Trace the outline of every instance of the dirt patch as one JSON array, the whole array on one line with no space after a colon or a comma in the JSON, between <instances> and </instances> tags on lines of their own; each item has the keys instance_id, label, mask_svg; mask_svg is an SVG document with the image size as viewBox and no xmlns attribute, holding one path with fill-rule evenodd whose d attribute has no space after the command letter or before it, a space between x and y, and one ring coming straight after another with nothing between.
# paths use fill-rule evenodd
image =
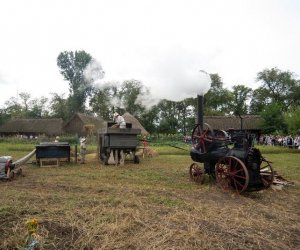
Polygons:
<instances>
[{"instance_id":1,"label":"dirt patch","mask_svg":"<svg viewBox=\"0 0 300 250\"><path fill-rule=\"evenodd\" d=\"M41 221L40 224L40 230L41 234L40 234L43 238L47 238L47 239L44 243L43 248L46 249L74 249L76 248L75 243L74 245L76 239L80 236L80 231L75 227L69 226L71 225L66 225L61 221L62 222L48 221Z\"/></svg>"}]
</instances>

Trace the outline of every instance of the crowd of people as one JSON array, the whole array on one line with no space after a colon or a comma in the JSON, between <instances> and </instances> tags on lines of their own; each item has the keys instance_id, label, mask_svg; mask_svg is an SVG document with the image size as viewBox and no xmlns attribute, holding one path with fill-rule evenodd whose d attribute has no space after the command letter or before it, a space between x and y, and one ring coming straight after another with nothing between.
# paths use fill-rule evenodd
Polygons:
<instances>
[{"instance_id":1,"label":"crowd of people","mask_svg":"<svg viewBox=\"0 0 300 250\"><path fill-rule=\"evenodd\" d=\"M292 136L290 135L286 136L282 136L276 135L278 136L270 135L261 135L258 141L258 145L262 145L281 146L293 148L300 149L300 135Z\"/></svg>"},{"instance_id":2,"label":"crowd of people","mask_svg":"<svg viewBox=\"0 0 300 250\"><path fill-rule=\"evenodd\" d=\"M258 140L255 140L255 144L261 145L280 146L292 148L296 149L300 149L300 134L299 134L295 136L290 135L286 136L272 135L263 134L265 135L261 135ZM192 140L190 136L184 136L183 139L184 142L188 144L190 144Z\"/></svg>"}]
</instances>

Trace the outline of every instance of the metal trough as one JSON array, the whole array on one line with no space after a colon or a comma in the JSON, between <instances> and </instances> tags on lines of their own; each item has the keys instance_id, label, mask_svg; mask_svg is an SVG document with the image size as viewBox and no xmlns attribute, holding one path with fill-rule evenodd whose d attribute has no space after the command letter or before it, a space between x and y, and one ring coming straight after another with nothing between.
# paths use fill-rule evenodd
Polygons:
<instances>
[{"instance_id":1,"label":"metal trough","mask_svg":"<svg viewBox=\"0 0 300 250\"><path fill-rule=\"evenodd\" d=\"M43 162L51 162L55 161L58 166L60 161L65 161L70 162L70 147L69 143L65 142L43 142L36 146L36 160L42 167Z\"/></svg>"}]
</instances>

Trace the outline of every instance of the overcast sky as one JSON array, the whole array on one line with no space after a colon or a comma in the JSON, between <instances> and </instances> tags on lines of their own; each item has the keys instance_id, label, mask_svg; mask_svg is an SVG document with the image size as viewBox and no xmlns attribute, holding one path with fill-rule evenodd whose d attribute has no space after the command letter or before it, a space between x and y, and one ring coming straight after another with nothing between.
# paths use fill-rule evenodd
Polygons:
<instances>
[{"instance_id":1,"label":"overcast sky","mask_svg":"<svg viewBox=\"0 0 300 250\"><path fill-rule=\"evenodd\" d=\"M64 81L56 63L57 56L63 51L84 50L101 64L105 73L103 81L136 79L142 81L145 86L150 87L152 94L162 98L177 100L191 95L196 96L195 90L204 91L203 74L198 71L203 70L209 73L219 73L227 89L239 83L255 89L259 85L255 80L257 73L267 68L277 67L282 70L288 70L295 73L299 80L300 68L300 1L294 0L92 0L0 0L0 109L11 96L17 97L17 93L26 92L33 98L50 97L50 93L68 94L68 82Z\"/></svg>"}]
</instances>

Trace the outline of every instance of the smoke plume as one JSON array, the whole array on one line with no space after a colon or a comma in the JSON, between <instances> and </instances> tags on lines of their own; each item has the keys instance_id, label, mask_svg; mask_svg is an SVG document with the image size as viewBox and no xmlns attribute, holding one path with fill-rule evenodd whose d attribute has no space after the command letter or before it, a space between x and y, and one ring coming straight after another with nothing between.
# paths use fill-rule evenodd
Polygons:
<instances>
[{"instance_id":1,"label":"smoke plume","mask_svg":"<svg viewBox=\"0 0 300 250\"><path fill-rule=\"evenodd\" d=\"M105 68L105 77L94 81L94 87L102 88L113 83L117 87L121 85L125 80L134 79L141 81L146 88L137 100L137 102L142 104L148 108L150 108L158 103L160 100L165 99L172 101L181 101L187 98L195 98L199 95L204 95L209 89L211 84L211 80L209 75L206 71L202 70L202 67L208 59L200 56L189 53L187 51L178 49L176 53L173 51L163 51L160 56L156 55L152 57L149 53L146 61L138 61L134 64L117 66L120 64L107 65L109 66Z\"/></svg>"},{"instance_id":2,"label":"smoke plume","mask_svg":"<svg viewBox=\"0 0 300 250\"><path fill-rule=\"evenodd\" d=\"M86 81L87 82L93 84L93 83L98 81L104 77L105 73L102 67L102 66L99 62L94 59L93 58L89 64L88 64L83 73L84 77Z\"/></svg>"}]
</instances>

